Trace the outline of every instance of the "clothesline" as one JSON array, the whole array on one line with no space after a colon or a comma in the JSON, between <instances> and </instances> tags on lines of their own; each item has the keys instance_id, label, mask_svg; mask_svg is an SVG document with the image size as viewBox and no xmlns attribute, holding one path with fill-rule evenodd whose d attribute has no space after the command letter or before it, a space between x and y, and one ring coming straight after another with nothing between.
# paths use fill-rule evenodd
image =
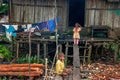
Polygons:
<instances>
[{"instance_id":1,"label":"clothesline","mask_svg":"<svg viewBox=\"0 0 120 80\"><path fill-rule=\"evenodd\" d=\"M8 25L4 24L1 26L6 28L5 29L4 31L6 32L6 36L10 42L11 40L12 42L11 36L17 37L16 36L18 35L16 33L21 31L22 32L34 32L36 30L42 30L52 32L54 32L56 28L56 24L55 20L57 20L57 23L61 21L60 20L59 17L56 17L56 18L46 21L38 23L23 25L12 25L6 24Z\"/></svg>"}]
</instances>

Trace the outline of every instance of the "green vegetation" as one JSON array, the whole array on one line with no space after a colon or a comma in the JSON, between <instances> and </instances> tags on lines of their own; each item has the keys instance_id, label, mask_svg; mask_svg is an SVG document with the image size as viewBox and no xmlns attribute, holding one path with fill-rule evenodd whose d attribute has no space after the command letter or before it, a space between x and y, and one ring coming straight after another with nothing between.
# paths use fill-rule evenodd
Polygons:
<instances>
[{"instance_id":1,"label":"green vegetation","mask_svg":"<svg viewBox=\"0 0 120 80\"><path fill-rule=\"evenodd\" d=\"M105 42L103 47L108 50L112 51L116 51L114 50L118 49L118 53L117 57L120 61L120 46L119 42Z\"/></svg>"},{"instance_id":2,"label":"green vegetation","mask_svg":"<svg viewBox=\"0 0 120 80\"><path fill-rule=\"evenodd\" d=\"M0 6L0 13L4 13L5 12L8 10L8 4L2 4L2 6Z\"/></svg>"},{"instance_id":3,"label":"green vegetation","mask_svg":"<svg viewBox=\"0 0 120 80\"><path fill-rule=\"evenodd\" d=\"M18 63L28 63L29 57L28 53L24 58L24 56L20 57L19 56ZM37 60L38 59L36 55L32 56L31 55L30 62L33 63L38 63ZM45 63L44 59L39 59L39 63L43 63L44 64Z\"/></svg>"},{"instance_id":4,"label":"green vegetation","mask_svg":"<svg viewBox=\"0 0 120 80\"><path fill-rule=\"evenodd\" d=\"M11 56L10 53L9 49L4 45L0 45L0 58L2 59L6 59L4 60L10 61Z\"/></svg>"}]
</instances>

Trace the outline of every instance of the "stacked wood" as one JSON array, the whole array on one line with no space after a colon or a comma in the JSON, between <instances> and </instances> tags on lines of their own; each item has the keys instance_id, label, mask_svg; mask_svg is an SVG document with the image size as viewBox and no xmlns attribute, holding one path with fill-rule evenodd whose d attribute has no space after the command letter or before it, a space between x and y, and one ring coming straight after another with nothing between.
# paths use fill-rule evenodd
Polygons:
<instances>
[{"instance_id":1,"label":"stacked wood","mask_svg":"<svg viewBox=\"0 0 120 80\"><path fill-rule=\"evenodd\" d=\"M31 77L37 76L41 76L39 75L43 74L44 65L42 64L29 64L31 65L27 64L0 64L0 76L33 76Z\"/></svg>"}]
</instances>

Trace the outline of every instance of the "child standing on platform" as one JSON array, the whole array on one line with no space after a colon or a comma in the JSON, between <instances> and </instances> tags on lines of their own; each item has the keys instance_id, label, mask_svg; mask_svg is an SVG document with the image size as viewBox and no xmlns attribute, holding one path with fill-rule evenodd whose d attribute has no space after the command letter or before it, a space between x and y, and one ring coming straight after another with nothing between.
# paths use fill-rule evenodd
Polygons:
<instances>
[{"instance_id":1,"label":"child standing on platform","mask_svg":"<svg viewBox=\"0 0 120 80\"><path fill-rule=\"evenodd\" d=\"M79 32L81 31L82 27L79 23L75 23L75 27L73 29L73 34L74 44L77 45L78 45L80 37L80 33Z\"/></svg>"}]
</instances>

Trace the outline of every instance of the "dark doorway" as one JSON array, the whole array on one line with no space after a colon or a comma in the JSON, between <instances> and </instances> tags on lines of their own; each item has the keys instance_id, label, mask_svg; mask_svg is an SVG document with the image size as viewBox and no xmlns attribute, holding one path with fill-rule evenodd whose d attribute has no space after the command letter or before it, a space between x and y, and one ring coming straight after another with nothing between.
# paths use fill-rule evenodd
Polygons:
<instances>
[{"instance_id":1,"label":"dark doorway","mask_svg":"<svg viewBox=\"0 0 120 80\"><path fill-rule=\"evenodd\" d=\"M85 8L85 0L69 0L69 26L75 26L73 25L77 22L83 26L84 26L84 22Z\"/></svg>"}]
</instances>

